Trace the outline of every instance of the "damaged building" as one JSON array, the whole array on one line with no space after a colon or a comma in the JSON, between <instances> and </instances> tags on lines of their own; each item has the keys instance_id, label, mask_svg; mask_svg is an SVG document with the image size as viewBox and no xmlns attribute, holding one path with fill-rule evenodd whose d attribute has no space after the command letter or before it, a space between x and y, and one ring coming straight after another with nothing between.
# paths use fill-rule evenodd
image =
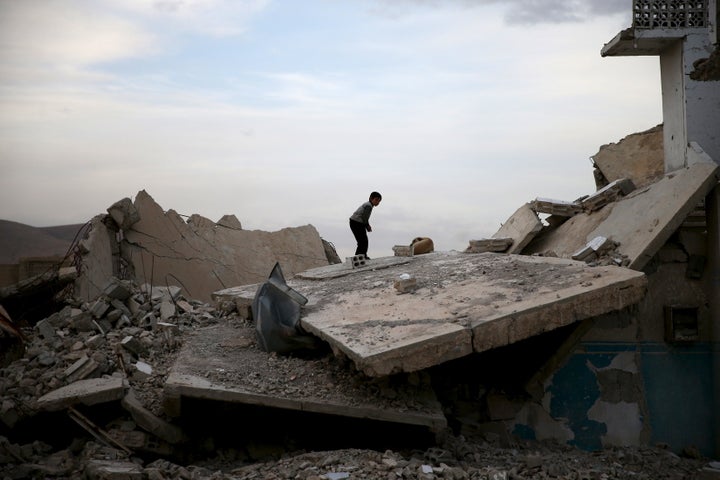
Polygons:
<instances>
[{"instance_id":1,"label":"damaged building","mask_svg":"<svg viewBox=\"0 0 720 480\"><path fill-rule=\"evenodd\" d=\"M311 225L270 232L246 231L232 214L214 222L197 214L185 219L172 210L164 211L146 191L119 201L89 223L74 246L70 264L0 289L4 366L1 378L3 433L26 440L31 427L59 414L97 439L101 452L86 466L92 478L107 478L111 469L127 468L127 478L170 477L169 468L123 460L139 454L195 460L187 451L210 453L222 446L244 443L246 463L278 453L267 445L311 439L313 448L393 448L400 444L430 446L453 438L509 446L520 440L549 441L587 451L655 445L694 458L717 457L720 450L720 362L717 350L720 332L720 117L720 78L694 74L714 52L718 14L716 0L689 3L633 1L633 25L605 45L601 55L658 55L661 63L663 124L601 148L593 158L597 191L575 200L536 197L518 208L492 237L471 239L465 252L421 250L399 244L388 257L341 259ZM59 462L40 465L27 459L41 455L40 447L19 448L0 441L2 457L31 476L70 471ZM491 478L490 470L465 477L430 456L419 468L426 476L413 477L387 456L376 463L395 478ZM520 462L526 478L576 478L559 466L554 472L527 456ZM720 478L720 464L692 464L703 478ZM116 451L109 465L96 458ZM357 478L327 474L311 478ZM52 313L34 308L45 302Z\"/></svg>"}]
</instances>

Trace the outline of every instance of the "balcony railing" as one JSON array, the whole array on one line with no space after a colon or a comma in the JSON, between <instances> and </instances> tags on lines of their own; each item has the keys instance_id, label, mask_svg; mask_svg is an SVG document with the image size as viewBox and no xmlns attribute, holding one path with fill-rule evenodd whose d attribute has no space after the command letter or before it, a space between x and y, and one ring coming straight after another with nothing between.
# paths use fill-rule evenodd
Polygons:
<instances>
[{"instance_id":1,"label":"balcony railing","mask_svg":"<svg viewBox=\"0 0 720 480\"><path fill-rule=\"evenodd\" d=\"M687 1L673 0L633 0L633 27L641 29L672 29L695 28L704 28L708 26L709 11L708 0Z\"/></svg>"}]
</instances>

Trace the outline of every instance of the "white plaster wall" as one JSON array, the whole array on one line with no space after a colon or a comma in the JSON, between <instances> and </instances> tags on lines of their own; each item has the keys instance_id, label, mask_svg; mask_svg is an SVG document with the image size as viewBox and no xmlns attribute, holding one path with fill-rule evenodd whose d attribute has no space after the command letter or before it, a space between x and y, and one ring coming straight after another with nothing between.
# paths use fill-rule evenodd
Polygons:
<instances>
[{"instance_id":1,"label":"white plaster wall","mask_svg":"<svg viewBox=\"0 0 720 480\"><path fill-rule=\"evenodd\" d=\"M687 143L687 134L685 128L684 80L682 63L683 41L679 40L660 54L661 81L664 133L665 171L670 172L685 167L685 151Z\"/></svg>"},{"instance_id":2,"label":"white plaster wall","mask_svg":"<svg viewBox=\"0 0 720 480\"><path fill-rule=\"evenodd\" d=\"M607 431L601 440L604 446L620 445L625 446L641 444L640 437L643 427L641 419L640 406L636 403L621 402L615 403L611 403L599 400L588 410L588 418L595 421L605 424Z\"/></svg>"}]
</instances>

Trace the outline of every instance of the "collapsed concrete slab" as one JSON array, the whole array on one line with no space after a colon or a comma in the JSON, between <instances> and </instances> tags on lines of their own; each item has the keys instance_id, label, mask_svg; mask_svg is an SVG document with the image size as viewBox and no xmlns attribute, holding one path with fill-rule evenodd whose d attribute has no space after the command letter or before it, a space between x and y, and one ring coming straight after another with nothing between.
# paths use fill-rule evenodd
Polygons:
<instances>
[{"instance_id":1,"label":"collapsed concrete slab","mask_svg":"<svg viewBox=\"0 0 720 480\"><path fill-rule=\"evenodd\" d=\"M217 401L367 419L426 427L437 433L446 427L446 419L431 387L421 381L401 382L368 379L353 372L344 365L323 359L310 359L266 354L257 347L254 328L248 323L231 325L225 324L201 329L185 340L184 345L167 379L164 390L166 412L173 416L181 415L183 399L187 398Z\"/></svg>"},{"instance_id":2,"label":"collapsed concrete slab","mask_svg":"<svg viewBox=\"0 0 720 480\"><path fill-rule=\"evenodd\" d=\"M620 309L638 302L643 296L646 284L644 274L614 267L593 268L576 261L489 253L477 254L438 253L426 258L414 257L410 264L359 276L342 291L324 291L322 296L310 294L307 312L300 318L303 328L325 340L354 361L357 367L371 377L419 370L476 352L509 344L591 316ZM394 280L404 273L409 273L416 279L417 287L412 294L401 295L393 288Z\"/></svg>"},{"instance_id":3,"label":"collapsed concrete slab","mask_svg":"<svg viewBox=\"0 0 720 480\"><path fill-rule=\"evenodd\" d=\"M303 329L325 340L337 354L349 357L358 369L372 377L380 377L400 372L414 372L477 352L501 346L551 330L591 316L618 310L638 302L643 296L646 284L644 274L616 267L590 267L582 262L563 259L488 253L468 254L453 252L436 252L426 255L406 258L402 264L389 264L384 268L347 271L347 267L336 265L320 268L317 276L312 269L287 282L309 300L299 318ZM224 298L235 296L246 299L254 294L256 286L215 292ZM394 287L405 276L414 279L414 288L405 291ZM344 276L332 276L329 272L333 268L344 271Z\"/></svg>"},{"instance_id":4,"label":"collapsed concrete slab","mask_svg":"<svg viewBox=\"0 0 720 480\"><path fill-rule=\"evenodd\" d=\"M629 268L641 270L645 265L717 183L720 176L717 164L712 163L698 163L663 176L660 180L617 200L595 212L577 214L556 228L541 233L523 250L522 254L538 254L568 258L583 248L596 237L605 237L617 243L619 253L629 258Z\"/></svg>"},{"instance_id":5,"label":"collapsed concrete slab","mask_svg":"<svg viewBox=\"0 0 720 480\"><path fill-rule=\"evenodd\" d=\"M114 401L122 399L125 394L126 387L123 378L119 377L108 377L106 378L96 378L80 380L60 388L40 397L37 401L38 408L50 411L55 411L70 407L79 404L88 405L92 405Z\"/></svg>"},{"instance_id":6,"label":"collapsed concrete slab","mask_svg":"<svg viewBox=\"0 0 720 480\"><path fill-rule=\"evenodd\" d=\"M530 205L526 204L518 209L501 227L493 236L493 238L504 238L508 237L513 239L512 245L508 248L507 253L519 253L535 236L542 228L542 223L535 212L531 209Z\"/></svg>"}]
</instances>

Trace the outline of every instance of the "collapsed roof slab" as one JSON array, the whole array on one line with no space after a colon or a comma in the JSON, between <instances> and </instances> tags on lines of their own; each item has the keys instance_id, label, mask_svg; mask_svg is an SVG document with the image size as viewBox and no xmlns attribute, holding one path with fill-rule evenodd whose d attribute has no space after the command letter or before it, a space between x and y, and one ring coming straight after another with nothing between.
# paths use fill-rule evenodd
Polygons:
<instances>
[{"instance_id":1,"label":"collapsed roof slab","mask_svg":"<svg viewBox=\"0 0 720 480\"><path fill-rule=\"evenodd\" d=\"M255 329L248 323L222 324L197 330L186 339L169 374L164 387L165 405L168 415L180 416L183 398L218 401L373 420L425 427L434 432L439 432L447 426L441 407L429 385L422 382L388 382L370 379L326 358L312 359L273 355L262 351L256 346Z\"/></svg>"},{"instance_id":2,"label":"collapsed roof slab","mask_svg":"<svg viewBox=\"0 0 720 480\"><path fill-rule=\"evenodd\" d=\"M646 280L642 273L618 267L593 267L573 260L490 253L462 254L455 252L436 252L413 257L405 264L374 271L359 272L342 278L343 282L309 282L296 279L287 283L310 300L303 310L300 321L304 329L328 342L333 348L353 360L358 369L373 377L420 370L472 353L518 341L591 316L618 310L638 302L645 292ZM416 289L410 293L401 293L394 288L395 280L407 275L416 280Z\"/></svg>"},{"instance_id":3,"label":"collapsed roof slab","mask_svg":"<svg viewBox=\"0 0 720 480\"><path fill-rule=\"evenodd\" d=\"M680 226L685 219L718 182L720 175L718 165L709 162L695 164L665 175L654 183L623 197L595 212L576 215L555 229L541 234L524 250L524 254L550 254L568 258L596 237L605 237L619 244L617 252L628 257L630 261L629 267L640 271L660 248Z\"/></svg>"}]
</instances>

